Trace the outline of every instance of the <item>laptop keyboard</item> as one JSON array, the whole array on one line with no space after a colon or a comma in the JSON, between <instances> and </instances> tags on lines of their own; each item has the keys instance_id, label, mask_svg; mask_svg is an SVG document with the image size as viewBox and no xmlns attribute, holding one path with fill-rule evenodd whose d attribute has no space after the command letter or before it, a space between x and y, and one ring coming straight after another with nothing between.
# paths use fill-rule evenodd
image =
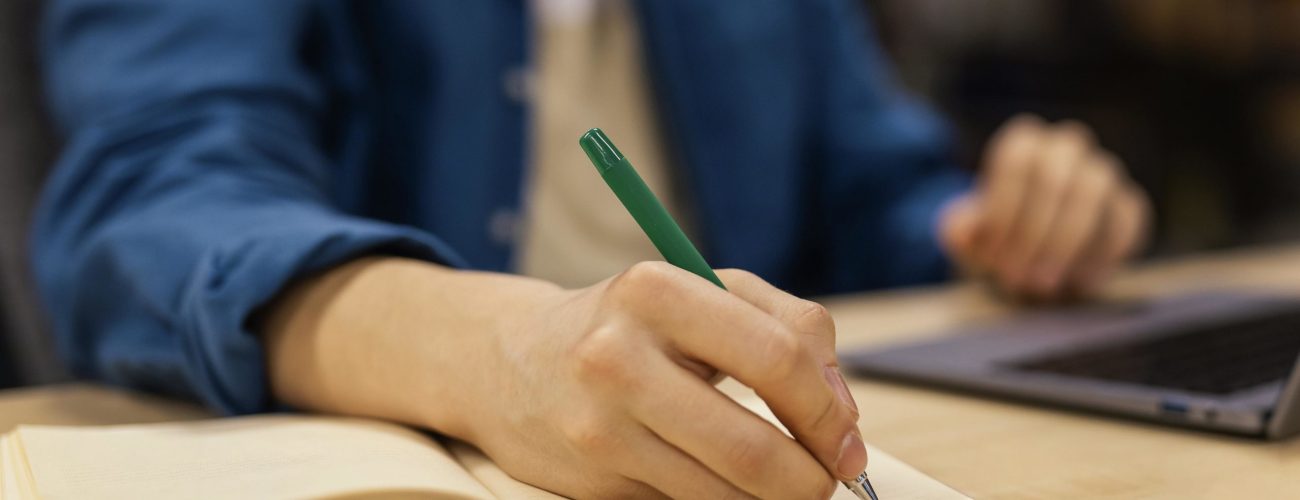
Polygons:
<instances>
[{"instance_id":1,"label":"laptop keyboard","mask_svg":"<svg viewBox=\"0 0 1300 500\"><path fill-rule=\"evenodd\" d=\"M1223 395L1284 379L1289 375L1300 353L1300 311L1288 310L1223 322L1195 326L1127 343L1085 348L1065 353L1058 353L1011 364L1016 369L1182 390L1199 393Z\"/></svg>"}]
</instances>

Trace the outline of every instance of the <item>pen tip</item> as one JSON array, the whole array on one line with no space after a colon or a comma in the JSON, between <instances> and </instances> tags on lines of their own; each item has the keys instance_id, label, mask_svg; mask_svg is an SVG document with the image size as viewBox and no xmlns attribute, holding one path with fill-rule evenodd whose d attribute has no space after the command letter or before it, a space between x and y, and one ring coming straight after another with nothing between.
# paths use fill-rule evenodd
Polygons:
<instances>
[{"instance_id":1,"label":"pen tip","mask_svg":"<svg viewBox=\"0 0 1300 500\"><path fill-rule=\"evenodd\" d=\"M845 481L843 484L861 500L879 500L875 491L869 480L866 472L864 471L851 481Z\"/></svg>"},{"instance_id":2,"label":"pen tip","mask_svg":"<svg viewBox=\"0 0 1300 500\"><path fill-rule=\"evenodd\" d=\"M866 492L870 498L870 500L879 500L875 491L869 480L864 472L861 477L862 477L862 484Z\"/></svg>"}]
</instances>

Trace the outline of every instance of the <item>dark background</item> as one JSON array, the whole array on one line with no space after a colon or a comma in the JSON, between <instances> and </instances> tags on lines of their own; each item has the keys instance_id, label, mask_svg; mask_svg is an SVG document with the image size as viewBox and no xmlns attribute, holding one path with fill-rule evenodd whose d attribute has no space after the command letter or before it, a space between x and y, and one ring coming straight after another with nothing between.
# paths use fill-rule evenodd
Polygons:
<instances>
[{"instance_id":1,"label":"dark background","mask_svg":"<svg viewBox=\"0 0 1300 500\"><path fill-rule=\"evenodd\" d=\"M54 152L56 145L41 108L35 45L38 0L0 0L0 387L25 383L48 382L64 378L63 369L54 361L53 348L37 308L27 269L25 238L31 207Z\"/></svg>"},{"instance_id":2,"label":"dark background","mask_svg":"<svg viewBox=\"0 0 1300 500\"><path fill-rule=\"evenodd\" d=\"M1020 110L1034 112L1051 119L1076 118L1095 128L1102 144L1124 159L1135 177L1152 195L1158 221L1149 255L1160 256L1300 239L1300 56L1300 1L1268 0L877 0L868 2L880 35L907 85L930 100L955 122L962 144L959 152L966 165L977 165L981 146L1000 123Z\"/></svg>"}]
</instances>

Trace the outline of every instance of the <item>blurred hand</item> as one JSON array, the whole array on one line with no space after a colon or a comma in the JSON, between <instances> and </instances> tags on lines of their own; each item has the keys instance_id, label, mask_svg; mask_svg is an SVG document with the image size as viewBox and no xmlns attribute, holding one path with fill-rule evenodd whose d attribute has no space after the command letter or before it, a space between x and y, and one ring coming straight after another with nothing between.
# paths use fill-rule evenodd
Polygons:
<instances>
[{"instance_id":1,"label":"blurred hand","mask_svg":"<svg viewBox=\"0 0 1300 500\"><path fill-rule=\"evenodd\" d=\"M858 412L838 370L834 349L834 325L823 306L788 295L746 271L725 270L718 273L731 292L664 262L641 263L612 278L584 289L566 290L536 279L500 274L450 270L436 265L394 258L367 258L338 268L297 287L277 302L264 326L274 392L279 399L301 408L390 419L427 427L475 444L513 477L576 498L672 497L679 498L827 498L836 486L831 477L851 478L865 467L868 458L856 425ZM756 391L798 440L791 439L711 386L715 370L733 377Z\"/></svg>"},{"instance_id":2,"label":"blurred hand","mask_svg":"<svg viewBox=\"0 0 1300 500\"><path fill-rule=\"evenodd\" d=\"M987 148L977 188L953 201L941 214L939 231L946 250L955 261L1017 297L1035 300L1051 300L1094 292L1109 275L1141 248L1150 218L1149 203L1144 193L1130 180L1118 158L1098 146L1089 128L1076 122L1047 123L1034 116L1021 115L1009 121L994 136Z\"/></svg>"}]
</instances>

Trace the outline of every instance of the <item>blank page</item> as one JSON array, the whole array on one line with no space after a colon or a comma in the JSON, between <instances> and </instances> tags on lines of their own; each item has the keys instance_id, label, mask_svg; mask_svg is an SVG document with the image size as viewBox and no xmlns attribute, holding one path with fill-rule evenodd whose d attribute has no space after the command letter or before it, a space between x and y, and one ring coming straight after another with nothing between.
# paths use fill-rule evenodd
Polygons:
<instances>
[{"instance_id":1,"label":"blank page","mask_svg":"<svg viewBox=\"0 0 1300 500\"><path fill-rule=\"evenodd\" d=\"M355 498L359 497L454 498L492 498L491 494L434 441L414 431L399 426L366 420L278 415L179 423L97 427L20 427L9 440L19 440L29 465L34 488L40 497L89 499L106 498Z\"/></svg>"},{"instance_id":2,"label":"blank page","mask_svg":"<svg viewBox=\"0 0 1300 500\"><path fill-rule=\"evenodd\" d=\"M970 498L948 486L924 474L903 462L876 448L868 445L868 476L879 497L890 500L957 500ZM779 422L764 402L754 394L737 398L737 402L778 428L789 437L789 432ZM856 500L856 496L846 488L840 487L836 491L831 500Z\"/></svg>"}]
</instances>

